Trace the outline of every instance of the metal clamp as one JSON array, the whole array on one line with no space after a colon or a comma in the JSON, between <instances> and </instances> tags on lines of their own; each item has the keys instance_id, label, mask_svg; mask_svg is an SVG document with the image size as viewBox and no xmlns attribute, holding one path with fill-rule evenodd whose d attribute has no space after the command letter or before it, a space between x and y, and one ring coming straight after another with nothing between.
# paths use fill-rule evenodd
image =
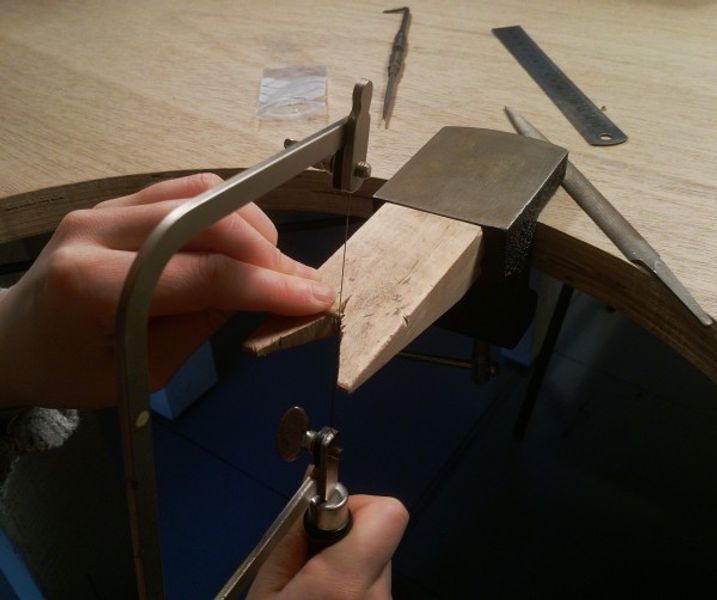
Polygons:
<instances>
[{"instance_id":1,"label":"metal clamp","mask_svg":"<svg viewBox=\"0 0 717 600\"><path fill-rule=\"evenodd\" d=\"M342 190L355 191L367 175L366 160L369 126L369 108L373 84L363 78L354 87L352 112L346 117L188 201L165 217L144 242L133 263L124 284L119 302L116 326L116 337L120 398L120 415L126 483L138 594L140 598L164 598L164 592L149 404L148 342L149 306L161 274L171 257L193 238L210 225L279 186L311 166L334 156L333 185Z\"/></svg>"}]
</instances>

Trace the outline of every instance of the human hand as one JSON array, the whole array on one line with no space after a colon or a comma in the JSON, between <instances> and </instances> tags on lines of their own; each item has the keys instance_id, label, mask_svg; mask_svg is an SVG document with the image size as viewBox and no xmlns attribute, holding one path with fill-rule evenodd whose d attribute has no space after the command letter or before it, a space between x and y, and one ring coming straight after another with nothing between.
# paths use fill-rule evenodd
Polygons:
<instances>
[{"instance_id":1,"label":"human hand","mask_svg":"<svg viewBox=\"0 0 717 600\"><path fill-rule=\"evenodd\" d=\"M7 406L29 405L76 408L108 406L118 402L114 331L119 297L126 275L139 247L156 225L176 206L222 182L217 175L203 174L162 182L131 195L100 203L95 208L68 213L33 266L17 284L0 295L0 403ZM316 271L282 254L276 247L278 233L272 222L255 204L249 204L205 230L171 259L158 284L150 308L149 341L150 386L154 390L163 387L188 356L236 310L268 311L286 315L309 315L328 309L334 301L335 291L319 281Z\"/></svg>"},{"instance_id":2,"label":"human hand","mask_svg":"<svg viewBox=\"0 0 717 600\"><path fill-rule=\"evenodd\" d=\"M391 559L400 541L408 521L408 513L401 503L394 498L359 495L348 498L354 521L352 529L345 538L307 560L307 540L301 521L290 531L260 569L248 595L248 600L291 600L299 598L309 598L313 600L383 600L391 597Z\"/></svg>"}]
</instances>

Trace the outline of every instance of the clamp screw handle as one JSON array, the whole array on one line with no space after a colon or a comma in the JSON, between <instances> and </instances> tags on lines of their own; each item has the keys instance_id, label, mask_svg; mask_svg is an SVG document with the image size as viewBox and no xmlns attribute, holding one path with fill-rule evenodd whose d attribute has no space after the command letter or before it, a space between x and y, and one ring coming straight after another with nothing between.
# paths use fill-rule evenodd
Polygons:
<instances>
[{"instance_id":1,"label":"clamp screw handle","mask_svg":"<svg viewBox=\"0 0 717 600\"><path fill-rule=\"evenodd\" d=\"M277 450L281 458L286 462L292 463L302 454L304 450L308 450L315 432L310 431L310 425L308 416L302 407L295 406L289 409L282 418L277 435Z\"/></svg>"},{"instance_id":2,"label":"clamp screw handle","mask_svg":"<svg viewBox=\"0 0 717 600\"><path fill-rule=\"evenodd\" d=\"M314 468L311 476L316 482L316 494L311 500L305 515L304 523L314 552L337 541L346 535L351 528L352 518L348 506L348 491L338 480L338 464L341 452L339 441L339 432L330 427L325 427L318 431L311 430L307 413L301 407L292 407L284 415L281 421L277 437L277 448L281 457L288 462L293 462L305 451L311 452L314 459Z\"/></svg>"}]
</instances>

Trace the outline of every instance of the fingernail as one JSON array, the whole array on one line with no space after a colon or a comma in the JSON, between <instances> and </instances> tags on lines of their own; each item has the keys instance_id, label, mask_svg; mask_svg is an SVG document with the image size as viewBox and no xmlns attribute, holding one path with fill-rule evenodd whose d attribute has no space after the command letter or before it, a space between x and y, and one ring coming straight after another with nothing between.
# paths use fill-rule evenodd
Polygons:
<instances>
[{"instance_id":1,"label":"fingernail","mask_svg":"<svg viewBox=\"0 0 717 600\"><path fill-rule=\"evenodd\" d=\"M336 296L336 291L330 286L326 284L320 283L316 283L312 285L312 290L314 297L318 300L323 303L332 303Z\"/></svg>"}]
</instances>

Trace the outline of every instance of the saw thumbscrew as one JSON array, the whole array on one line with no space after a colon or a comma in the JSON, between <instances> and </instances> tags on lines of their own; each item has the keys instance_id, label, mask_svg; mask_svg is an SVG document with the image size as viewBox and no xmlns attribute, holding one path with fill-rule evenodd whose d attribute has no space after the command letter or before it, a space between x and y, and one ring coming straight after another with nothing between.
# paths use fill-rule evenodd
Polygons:
<instances>
[{"instance_id":1,"label":"saw thumbscrew","mask_svg":"<svg viewBox=\"0 0 717 600\"><path fill-rule=\"evenodd\" d=\"M277 438L277 447L280 455L286 462L294 462L305 450L313 455L313 468L310 475L316 482L316 494L310 499L308 507L304 515L304 526L309 539L309 554L313 555L344 538L350 531L353 521L348 505L348 491L338 480L338 464L341 452L339 431L330 427L324 427L318 431L311 430L306 412L301 407L293 407L287 411L282 419Z\"/></svg>"}]
</instances>

